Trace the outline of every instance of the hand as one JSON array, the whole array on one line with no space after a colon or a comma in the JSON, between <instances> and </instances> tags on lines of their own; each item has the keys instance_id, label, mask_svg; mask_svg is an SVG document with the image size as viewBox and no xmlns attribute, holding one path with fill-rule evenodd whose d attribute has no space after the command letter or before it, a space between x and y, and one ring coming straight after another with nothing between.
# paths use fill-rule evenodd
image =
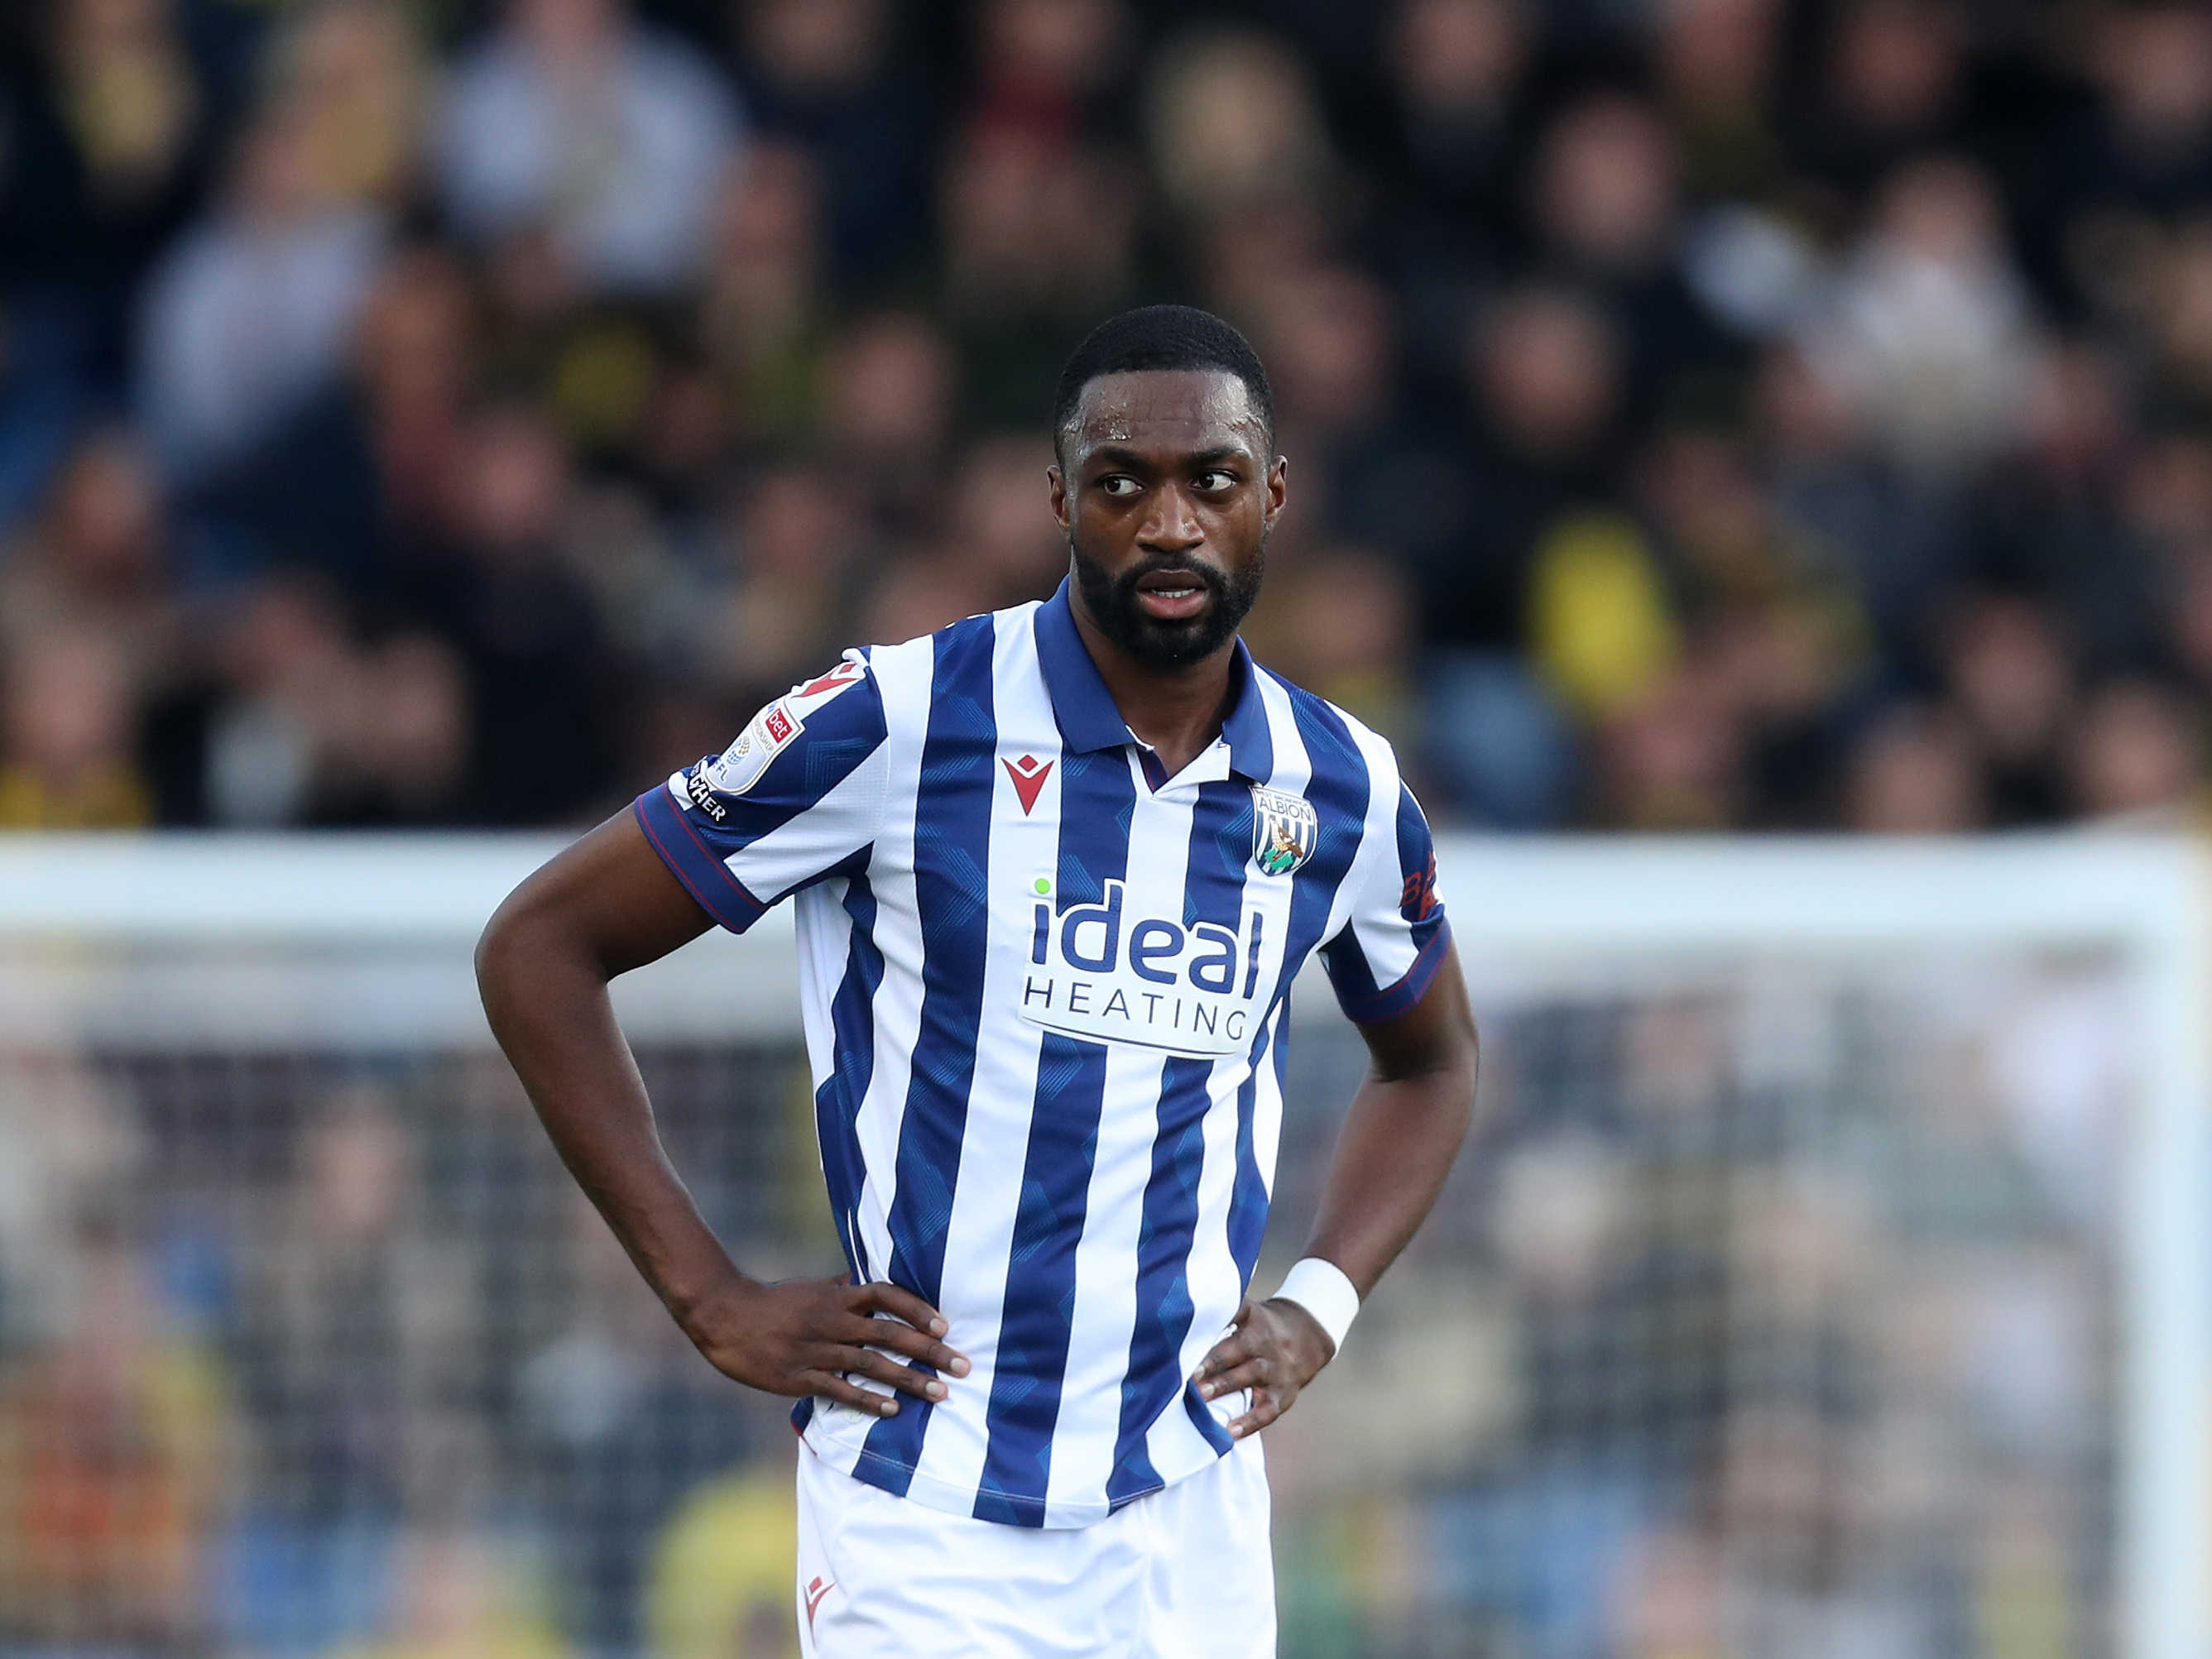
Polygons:
<instances>
[{"instance_id":1,"label":"hand","mask_svg":"<svg viewBox=\"0 0 2212 1659\"><path fill-rule=\"evenodd\" d=\"M946 1383L873 1349L888 1348L958 1378L971 1370L968 1358L936 1340L947 1331L946 1322L921 1298L886 1282L853 1286L844 1275L833 1279L790 1280L770 1284L741 1279L686 1311L680 1322L701 1352L724 1374L758 1389L785 1395L821 1395L884 1418L898 1413L897 1401L858 1387L845 1374L864 1376L908 1394L934 1401L946 1397Z\"/></svg>"},{"instance_id":2,"label":"hand","mask_svg":"<svg viewBox=\"0 0 2212 1659\"><path fill-rule=\"evenodd\" d=\"M1334 1357L1334 1343L1311 1313L1297 1302L1277 1298L1257 1304L1245 1299L1233 1321L1236 1329L1211 1351L1194 1375L1202 1396L1209 1401L1244 1389L1252 1390L1251 1409L1228 1425L1232 1437L1240 1439L1272 1424L1286 1412L1305 1386Z\"/></svg>"}]
</instances>

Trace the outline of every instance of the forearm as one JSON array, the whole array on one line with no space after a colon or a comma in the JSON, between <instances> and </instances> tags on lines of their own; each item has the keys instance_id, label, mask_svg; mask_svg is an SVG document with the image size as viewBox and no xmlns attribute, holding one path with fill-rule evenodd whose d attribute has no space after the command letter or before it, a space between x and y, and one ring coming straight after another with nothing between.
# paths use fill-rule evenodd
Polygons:
<instances>
[{"instance_id":1,"label":"forearm","mask_svg":"<svg viewBox=\"0 0 2212 1659\"><path fill-rule=\"evenodd\" d=\"M1321 1204L1304 1254L1334 1262L1364 1297L1406 1246L1430 1212L1466 1137L1474 1104L1475 1077L1471 1052L1465 1061L1432 1072L1391 1079L1372 1075L1358 1089L1340 1135Z\"/></svg>"},{"instance_id":2,"label":"forearm","mask_svg":"<svg viewBox=\"0 0 2212 1659\"><path fill-rule=\"evenodd\" d=\"M489 931L478 957L478 975L488 1018L559 1154L653 1289L678 1319L738 1274L665 1155L641 1078L612 1012L604 968L581 944L525 919Z\"/></svg>"},{"instance_id":3,"label":"forearm","mask_svg":"<svg viewBox=\"0 0 2212 1659\"><path fill-rule=\"evenodd\" d=\"M1466 1136L1474 1103L1476 1041L1454 963L1436 1006L1390 1034L1367 1030L1379 1065L1357 1092L1340 1136L1321 1207L1304 1254L1335 1264L1363 1299L1407 1244L1431 1209ZM1228 1425L1231 1436L1241 1439L1276 1420L1335 1352L1342 1328L1296 1295L1243 1304L1233 1331L1210 1352L1194 1376L1205 1398L1213 1401L1243 1388L1252 1390L1251 1407ZM1419 1055L1419 1061L1401 1070L1399 1063Z\"/></svg>"}]
</instances>

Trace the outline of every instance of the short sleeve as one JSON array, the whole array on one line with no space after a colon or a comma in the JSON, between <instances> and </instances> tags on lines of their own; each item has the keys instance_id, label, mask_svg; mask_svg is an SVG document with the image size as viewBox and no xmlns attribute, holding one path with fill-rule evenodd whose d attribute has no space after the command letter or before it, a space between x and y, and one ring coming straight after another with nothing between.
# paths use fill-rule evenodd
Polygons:
<instances>
[{"instance_id":1,"label":"short sleeve","mask_svg":"<svg viewBox=\"0 0 2212 1659\"><path fill-rule=\"evenodd\" d=\"M1359 1024L1376 1024L1400 1017L1419 1004L1449 950L1449 928L1437 890L1433 838L1412 791L1400 782L1395 817L1381 846L1364 847L1349 875L1352 884L1348 921L1320 951L1340 1002L1348 1017Z\"/></svg>"},{"instance_id":2,"label":"short sleeve","mask_svg":"<svg viewBox=\"0 0 2212 1659\"><path fill-rule=\"evenodd\" d=\"M687 890L720 925L741 933L784 896L834 874L864 867L884 809L886 726L880 692L864 654L850 651L833 669L764 707L723 753L706 757L636 799L633 811L648 841Z\"/></svg>"}]
</instances>

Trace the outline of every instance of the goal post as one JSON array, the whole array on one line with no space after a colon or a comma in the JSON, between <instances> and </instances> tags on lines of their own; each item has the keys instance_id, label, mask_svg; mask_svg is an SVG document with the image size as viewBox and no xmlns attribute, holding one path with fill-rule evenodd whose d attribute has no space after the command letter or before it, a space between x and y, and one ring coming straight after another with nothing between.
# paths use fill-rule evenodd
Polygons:
<instances>
[{"instance_id":1,"label":"goal post","mask_svg":"<svg viewBox=\"0 0 2212 1659\"><path fill-rule=\"evenodd\" d=\"M1628 1653L1658 1608L1708 1603L1745 1654L1787 1653L1808 1619L1936 1631L1951 1606L2065 1608L2075 1651L2140 1659L2212 1659L2205 1591L2212 1389L2211 920L2206 853L2188 838L2082 834L1963 842L1443 837L1438 877L1486 1041L1485 1124L1443 1203L1340 1362L1269 1439L1282 1502L1285 1651ZM443 1109L441 1059L488 1051L469 952L498 899L562 843L540 836L159 836L0 841L0 1057L64 1055L143 1150L126 1177L149 1213L211 1215L234 1279L248 1276L313 1103L345 1078L373 1075L417 1128ZM667 1076L718 1226L788 1218L805 1122L788 908L739 939L718 932L616 984L617 1007L660 1095ZM589 1389L538 1423L528 1402L587 1371L565 1279L482 1360L485 1420L445 1424L467 1444L486 1510L513 1519L593 1443ZM1361 1056L1317 974L1301 983L1270 1265L1286 1260ZM205 1523L208 1565L171 1615L243 1645L270 1624L221 1567L271 1469L311 1452L268 1429ZM494 1179L529 1184L542 1220L559 1181L526 1128L501 1121L501 1177L430 1151L451 1216L505 1215ZM540 1537L556 1619L643 1650L652 1617L561 1602L565 1542ZM536 1269L509 1224L493 1219L465 1243L483 1285L523 1284ZM207 1319L244 1376L274 1342L243 1290ZM29 1315L0 1319L0 1401L55 1335ZM45 1096L0 1117L0 1151L40 1178ZM1915 1577L1912 1540L1965 1538L1954 1564L1972 1593ZM1342 1515L1407 1543L1395 1569L1343 1531ZM0 1311L43 1305L0 1267ZM335 1601L300 1626L360 1637ZM228 1081L181 1083L183 1062L212 1056ZM650 1598L653 1569L635 1562L619 1595ZM1442 1351L1462 1376L1422 1376L1422 1355ZM27 1199L17 1230L62 1224Z\"/></svg>"}]
</instances>

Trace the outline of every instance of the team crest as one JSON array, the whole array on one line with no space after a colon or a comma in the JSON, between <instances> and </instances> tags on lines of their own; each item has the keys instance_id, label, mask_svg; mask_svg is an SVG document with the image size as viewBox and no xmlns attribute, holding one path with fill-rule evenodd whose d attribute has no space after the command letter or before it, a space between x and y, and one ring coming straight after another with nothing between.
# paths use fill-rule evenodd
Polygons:
<instances>
[{"instance_id":1,"label":"team crest","mask_svg":"<svg viewBox=\"0 0 2212 1659\"><path fill-rule=\"evenodd\" d=\"M1255 785L1251 789L1254 805L1254 860L1267 875L1285 876L1293 873L1310 858L1317 843L1318 823L1314 809L1304 797Z\"/></svg>"}]
</instances>

